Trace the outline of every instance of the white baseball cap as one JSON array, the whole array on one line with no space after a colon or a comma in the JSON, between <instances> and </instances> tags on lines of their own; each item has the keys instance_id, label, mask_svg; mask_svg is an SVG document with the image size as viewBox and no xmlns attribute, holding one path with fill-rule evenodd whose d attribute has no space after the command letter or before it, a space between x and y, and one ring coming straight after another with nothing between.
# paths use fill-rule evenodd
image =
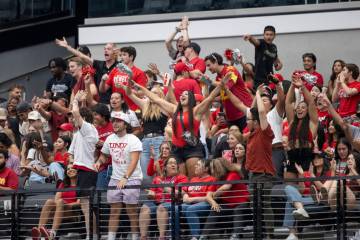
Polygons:
<instances>
[{"instance_id":1,"label":"white baseball cap","mask_svg":"<svg viewBox=\"0 0 360 240\"><path fill-rule=\"evenodd\" d=\"M130 119L128 115L129 114L126 114L122 112L118 112L112 111L111 114L111 118L114 118L122 120L128 124L130 124Z\"/></svg>"},{"instance_id":2,"label":"white baseball cap","mask_svg":"<svg viewBox=\"0 0 360 240\"><path fill-rule=\"evenodd\" d=\"M37 111L32 111L28 113L28 119L31 120L41 120L41 116L39 112Z\"/></svg>"}]
</instances>

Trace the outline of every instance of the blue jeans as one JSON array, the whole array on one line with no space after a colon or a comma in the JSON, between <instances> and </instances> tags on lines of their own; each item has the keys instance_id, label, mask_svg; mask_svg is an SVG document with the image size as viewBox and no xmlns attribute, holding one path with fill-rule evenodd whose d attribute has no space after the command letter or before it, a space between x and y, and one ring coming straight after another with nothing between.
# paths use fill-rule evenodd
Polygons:
<instances>
[{"instance_id":1,"label":"blue jeans","mask_svg":"<svg viewBox=\"0 0 360 240\"><path fill-rule=\"evenodd\" d=\"M65 172L64 168L60 163L56 162L52 162L49 166L49 173L54 176L56 172L58 179L63 180L64 180L64 176Z\"/></svg>"},{"instance_id":2,"label":"blue jeans","mask_svg":"<svg viewBox=\"0 0 360 240\"><path fill-rule=\"evenodd\" d=\"M201 229L200 224L200 217L204 217L209 215L211 207L210 207L209 203L205 202L198 202L200 203L190 204L182 204L182 213L186 218L189 227L191 232L192 237L199 237Z\"/></svg>"},{"instance_id":3,"label":"blue jeans","mask_svg":"<svg viewBox=\"0 0 360 240\"><path fill-rule=\"evenodd\" d=\"M106 189L108 187L111 175L112 175L112 167L110 164L107 168L99 172L98 171L97 180L96 186L99 188L103 188Z\"/></svg>"},{"instance_id":4,"label":"blue jeans","mask_svg":"<svg viewBox=\"0 0 360 240\"><path fill-rule=\"evenodd\" d=\"M293 218L292 212L296 209L292 206L294 202L301 202L304 206L314 204L314 202L311 196L303 197L297 188L291 185L287 185L284 190L286 195L287 199L285 210L285 214L283 222L283 227L293 228L295 221L294 216Z\"/></svg>"},{"instance_id":5,"label":"blue jeans","mask_svg":"<svg viewBox=\"0 0 360 240\"><path fill-rule=\"evenodd\" d=\"M148 176L147 173L147 169L150 158L150 148L151 144L154 148L155 152L155 159L153 160L157 160L159 157L159 148L161 144L164 140L164 137L162 136L157 136L159 137L145 138L142 141L143 146L143 150L141 154L140 163L143 175L143 183L151 183L152 179L152 177Z\"/></svg>"}]
</instances>

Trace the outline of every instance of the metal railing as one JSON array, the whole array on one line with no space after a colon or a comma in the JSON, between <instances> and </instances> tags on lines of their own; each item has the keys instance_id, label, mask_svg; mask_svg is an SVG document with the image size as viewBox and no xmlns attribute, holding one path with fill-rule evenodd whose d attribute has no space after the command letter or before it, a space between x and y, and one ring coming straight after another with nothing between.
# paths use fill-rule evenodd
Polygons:
<instances>
[{"instance_id":1,"label":"metal railing","mask_svg":"<svg viewBox=\"0 0 360 240\"><path fill-rule=\"evenodd\" d=\"M356 198L359 192L354 191L348 192L350 180L360 180L360 176L355 177L332 177L297 179L288 180L286 184L282 182L274 182L274 186L271 190L271 207L273 218L270 223L265 212L265 192L264 183L260 182L240 181L200 183L186 183L175 185L171 184L131 186L127 189L141 189L140 201L137 205L135 215L140 217L139 222L140 231L144 232L144 226L146 227L148 239L157 239L161 231L165 231L165 235L170 239L190 239L195 232L207 239L230 239L232 235L239 234L244 239L265 239L268 234L273 235L273 239L285 239L289 232L283 229L283 224L287 216L294 217L293 206L289 209L291 203L288 191L295 182L320 181L330 181L329 200L324 203L308 202L304 200L303 204L310 218L293 218L294 224L289 228L297 229L298 239L350 239L360 228L360 205ZM2 191L0 197L0 239L30 239L31 228L37 225L46 200L54 198L54 193L69 191L69 189L47 190L33 190ZM188 186L222 185L224 184L247 184L249 191L248 200L234 205L225 199L230 196L215 199L221 204L220 213L215 212L209 205L204 208L195 208L193 204L185 204L182 200L182 195ZM110 190L115 190L114 186L107 189L92 189L89 199L90 231L96 233L100 239L108 234L109 218L111 214L110 206L105 195ZM85 219L79 206L67 211L72 215L62 223L57 235L80 239L86 237ZM116 239L125 239L133 233L130 226L128 213L122 209ZM153 188L166 188L171 189L167 199L162 199L161 203L155 203L147 197L147 190ZM160 214L165 208L168 214ZM93 235L91 233L88 238L92 239ZM199 222L194 223L194 219Z\"/></svg>"}]
</instances>

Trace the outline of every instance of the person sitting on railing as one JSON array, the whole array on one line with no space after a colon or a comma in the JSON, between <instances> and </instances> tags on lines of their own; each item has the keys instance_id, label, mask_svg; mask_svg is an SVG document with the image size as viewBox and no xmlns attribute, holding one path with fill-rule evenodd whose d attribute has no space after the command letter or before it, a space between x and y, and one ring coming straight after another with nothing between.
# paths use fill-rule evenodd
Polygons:
<instances>
[{"instance_id":1,"label":"person sitting on railing","mask_svg":"<svg viewBox=\"0 0 360 240\"><path fill-rule=\"evenodd\" d=\"M33 227L31 233L33 240L40 240L41 237L45 237L45 239L52 240L56 238L56 234L61 225L62 221L66 218L70 218L74 216L74 208L80 205L80 200L76 196L76 191L70 189L72 188L76 188L77 175L77 171L70 163L66 168L66 174L64 180L61 184L59 188L61 189L65 189L69 188L69 191L61 192L57 192L54 198L47 200L42 209L39 221L38 227ZM51 230L47 230L46 226L52 214L54 214L53 220L53 224Z\"/></svg>"},{"instance_id":2,"label":"person sitting on railing","mask_svg":"<svg viewBox=\"0 0 360 240\"><path fill-rule=\"evenodd\" d=\"M350 179L352 180L347 180L345 197L343 197L343 188L341 183L340 200L340 204L342 205L344 204L343 199L346 199L346 208L349 210L356 208L356 200L359 196L360 187L360 183L359 179ZM339 176L359 176L360 170L360 154L354 151L349 153L347 157L344 173L339 173ZM326 190L322 189L321 193L325 193L323 197L326 202L327 199L331 209L335 210L337 206L337 198L338 194L337 191L337 187L338 181L334 180L330 182L329 186L327 186ZM328 195L326 194L328 190Z\"/></svg>"},{"instance_id":3,"label":"person sitting on railing","mask_svg":"<svg viewBox=\"0 0 360 240\"><path fill-rule=\"evenodd\" d=\"M154 160L155 156L155 151L153 146L150 147L150 159L147 168L147 175L152 177L153 176L161 176L163 172L164 166L164 162L169 158L170 154L171 146L169 142L163 142L160 146L160 158L156 161Z\"/></svg>"},{"instance_id":4,"label":"person sitting on railing","mask_svg":"<svg viewBox=\"0 0 360 240\"><path fill-rule=\"evenodd\" d=\"M247 184L243 183L238 183L234 184L228 183L218 187L216 191L211 191L207 193L206 200L211 206L211 211L206 222L200 238L202 240L208 239L213 230L217 228L217 222L222 222L230 216L234 215L234 219L228 222L233 222L233 234L232 239L237 239L242 231L242 227L245 227L246 210L249 210L249 193ZM217 158L212 160L210 167L212 175L220 181L235 181L245 179L238 171L235 171L234 166L225 159L221 158Z\"/></svg>"},{"instance_id":5,"label":"person sitting on railing","mask_svg":"<svg viewBox=\"0 0 360 240\"><path fill-rule=\"evenodd\" d=\"M139 218L141 239L146 240L148 236L148 229L152 218L153 220L157 214L157 218L160 235L160 238L165 239L165 235L168 223L169 216L168 213L170 209L171 205L171 193L172 189L169 187L159 187L157 188L151 188L148 192L148 198L152 200L145 202L141 209ZM158 176L154 178L152 184L172 184L176 185L180 183L184 183L187 182L187 177L179 173L179 167L177 162L175 158L171 157L164 161L164 168L162 176Z\"/></svg>"},{"instance_id":6,"label":"person sitting on railing","mask_svg":"<svg viewBox=\"0 0 360 240\"><path fill-rule=\"evenodd\" d=\"M318 199L314 199L317 195L317 191L320 190L325 182L325 180L321 181L316 181L312 182L308 181L304 182L299 182L298 186L290 185L285 186L285 192L287 199L285 210L285 214L283 224L284 227L289 229L290 233L286 240L297 240L296 231L294 224L296 220L304 220L309 218L309 215L305 209L304 206L313 204L317 203ZM295 164L296 170L297 168L299 178L302 178L329 177L331 176L331 172L329 169L329 161L328 161L325 153L321 152L313 153L313 159L309 167L309 171L304 171L301 165L296 163ZM310 190L313 196L315 197L310 196Z\"/></svg>"},{"instance_id":7,"label":"person sitting on railing","mask_svg":"<svg viewBox=\"0 0 360 240\"><path fill-rule=\"evenodd\" d=\"M191 232L192 240L196 240L200 235L200 229L201 231L200 222L200 218L203 217L208 216L211 209L210 205L206 200L206 196L208 192L215 192L217 185L211 185L197 186L196 183L204 183L215 182L216 178L210 175L210 162L212 162L208 160L200 159L197 164L195 170L196 177L192 178L189 183L194 183L194 186L189 186L184 189L183 201L182 208L182 212L184 216L185 216Z\"/></svg>"}]
</instances>

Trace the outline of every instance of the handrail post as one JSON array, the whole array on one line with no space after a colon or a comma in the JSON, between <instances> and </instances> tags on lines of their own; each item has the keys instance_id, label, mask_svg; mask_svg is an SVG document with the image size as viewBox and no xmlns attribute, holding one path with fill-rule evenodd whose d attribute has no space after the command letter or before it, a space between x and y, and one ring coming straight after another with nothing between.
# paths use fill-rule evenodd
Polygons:
<instances>
[{"instance_id":1,"label":"handrail post","mask_svg":"<svg viewBox=\"0 0 360 240\"><path fill-rule=\"evenodd\" d=\"M17 194L16 192L12 194L11 199L11 239L14 240L18 239L19 234L18 233L17 223L18 221L17 205L16 203L17 197L16 199Z\"/></svg>"},{"instance_id":2,"label":"handrail post","mask_svg":"<svg viewBox=\"0 0 360 240\"><path fill-rule=\"evenodd\" d=\"M336 210L337 214L336 221L337 227L336 225L337 235L337 240L341 240L342 239L341 237L342 231L341 233L342 226L341 228L342 222L342 217L341 210L342 212L341 203L341 191L340 193L341 187L341 180L339 179L335 180L337 181L336 198L337 198L336 205L337 203Z\"/></svg>"},{"instance_id":3,"label":"handrail post","mask_svg":"<svg viewBox=\"0 0 360 240\"><path fill-rule=\"evenodd\" d=\"M175 211L175 229L179 231L176 235L176 239L181 239L180 229L180 225L182 209L182 197L181 199L182 193L182 188L180 185L178 188L178 192L177 199L179 199L178 212Z\"/></svg>"},{"instance_id":4,"label":"handrail post","mask_svg":"<svg viewBox=\"0 0 360 240\"><path fill-rule=\"evenodd\" d=\"M176 235L175 220L175 215L176 217L175 210L175 203L176 199L175 192L175 187L174 184L171 188L171 234L172 238L170 239L176 239Z\"/></svg>"},{"instance_id":5,"label":"handrail post","mask_svg":"<svg viewBox=\"0 0 360 240\"><path fill-rule=\"evenodd\" d=\"M346 216L347 206L346 202L347 200L347 196L346 185L347 181L344 177L342 180L343 201L342 215L342 224L343 224L342 228L343 232L342 231L343 237L343 239L347 239L347 227Z\"/></svg>"},{"instance_id":6,"label":"handrail post","mask_svg":"<svg viewBox=\"0 0 360 240\"><path fill-rule=\"evenodd\" d=\"M96 208L96 233L98 237L98 239L101 239L100 222L100 210L101 194L101 190L96 190L97 197Z\"/></svg>"},{"instance_id":7,"label":"handrail post","mask_svg":"<svg viewBox=\"0 0 360 240\"><path fill-rule=\"evenodd\" d=\"M90 188L92 189L89 189L90 193L89 198L89 225L90 223L89 230L89 239L92 240L93 238L93 209L94 193L94 188Z\"/></svg>"},{"instance_id":8,"label":"handrail post","mask_svg":"<svg viewBox=\"0 0 360 240\"><path fill-rule=\"evenodd\" d=\"M261 211L262 213L261 202L261 198L260 194L262 189L261 183L260 185L258 181L251 183L253 186L253 239L255 240L262 239L262 235L261 233L263 229L262 228L262 217Z\"/></svg>"}]
</instances>

